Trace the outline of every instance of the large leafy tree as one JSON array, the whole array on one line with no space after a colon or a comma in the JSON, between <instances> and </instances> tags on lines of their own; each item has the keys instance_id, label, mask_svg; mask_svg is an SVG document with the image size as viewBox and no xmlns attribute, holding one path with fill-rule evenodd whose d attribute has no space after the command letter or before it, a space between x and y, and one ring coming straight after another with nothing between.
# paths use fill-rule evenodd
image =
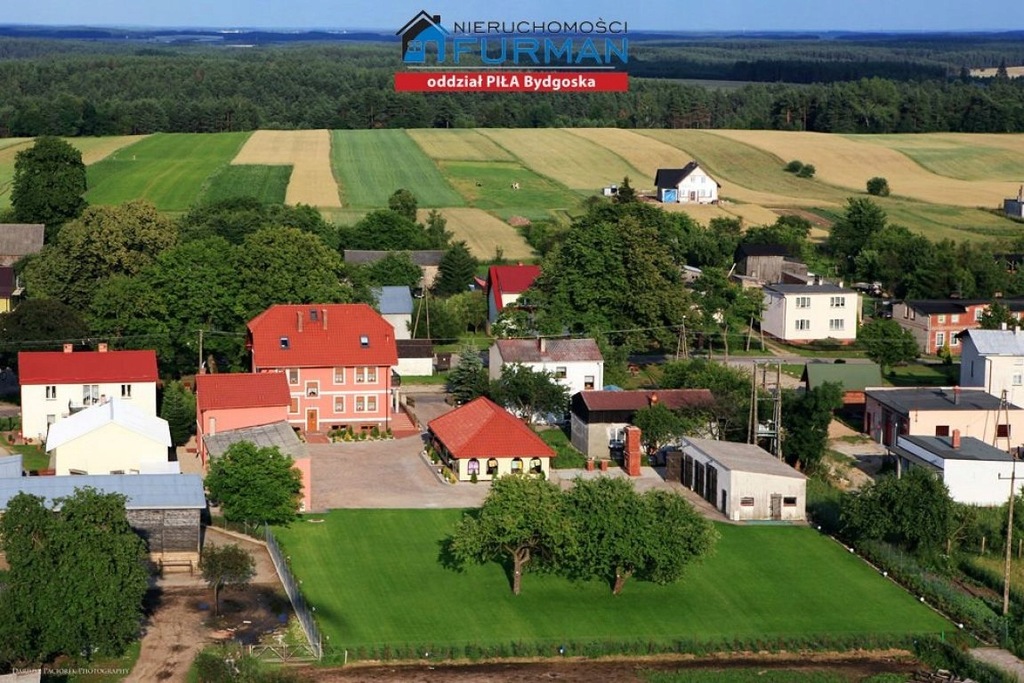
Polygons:
<instances>
[{"instance_id":1,"label":"large leafy tree","mask_svg":"<svg viewBox=\"0 0 1024 683\"><path fill-rule=\"evenodd\" d=\"M454 560L459 563L472 562L510 562L512 566L511 587L515 596L520 594L523 573L529 569L551 568L556 566L559 555L572 554L575 538L572 525L565 508L565 499L558 485L544 479L521 475L508 475L495 480L481 508L467 513L457 524L446 545Z\"/></svg>"},{"instance_id":2,"label":"large leafy tree","mask_svg":"<svg viewBox=\"0 0 1024 683\"><path fill-rule=\"evenodd\" d=\"M995 301L983 312L979 322L980 329L993 330L1005 329L1014 330L1019 326L1020 322L1013 314L1006 305L999 301Z\"/></svg>"},{"instance_id":3,"label":"large leafy tree","mask_svg":"<svg viewBox=\"0 0 1024 683\"><path fill-rule=\"evenodd\" d=\"M383 258L371 264L359 267L358 273L352 273L356 277L365 277L368 286L407 286L411 288L418 287L422 281L423 275L422 269L413 262L408 252L390 252Z\"/></svg>"},{"instance_id":4,"label":"large leafy tree","mask_svg":"<svg viewBox=\"0 0 1024 683\"><path fill-rule=\"evenodd\" d=\"M391 195L388 200L388 208L410 221L415 223L417 218L418 203L414 194L409 190L404 188L400 188Z\"/></svg>"},{"instance_id":5,"label":"large leafy tree","mask_svg":"<svg viewBox=\"0 0 1024 683\"><path fill-rule=\"evenodd\" d=\"M423 226L403 215L391 209L379 209L371 212L352 226L340 230L341 249L376 250L417 250L437 248L433 239Z\"/></svg>"},{"instance_id":6,"label":"large leafy tree","mask_svg":"<svg viewBox=\"0 0 1024 683\"><path fill-rule=\"evenodd\" d=\"M516 363L503 366L500 378L492 382L489 392L493 400L523 418L532 422L540 417L549 415L562 416L568 407L568 391L566 387L558 383L552 373Z\"/></svg>"},{"instance_id":7,"label":"large leafy tree","mask_svg":"<svg viewBox=\"0 0 1024 683\"><path fill-rule=\"evenodd\" d=\"M63 226L54 243L45 246L36 259L29 261L23 273L30 297L55 299L83 311L87 310L97 287L108 278L117 275L136 276L155 260L158 254L174 245L178 235L175 223L156 211L153 205L143 201L135 201L117 206L90 207L77 219Z\"/></svg>"},{"instance_id":8,"label":"large leafy tree","mask_svg":"<svg viewBox=\"0 0 1024 683\"><path fill-rule=\"evenodd\" d=\"M465 242L460 240L446 250L439 263L438 270L438 276L433 285L433 291L437 296L446 297L466 292L473 280L477 265L477 261L471 254Z\"/></svg>"},{"instance_id":9,"label":"large leafy tree","mask_svg":"<svg viewBox=\"0 0 1024 683\"><path fill-rule=\"evenodd\" d=\"M686 422L680 415L670 409L662 403L656 403L635 412L633 424L641 430L641 437L644 445L649 453L653 452L673 438L681 436L686 428Z\"/></svg>"},{"instance_id":10,"label":"large leafy tree","mask_svg":"<svg viewBox=\"0 0 1024 683\"><path fill-rule=\"evenodd\" d=\"M221 546L207 545L201 555L199 567L204 580L210 587L213 593L214 614L219 615L221 590L228 586L246 586L255 575L255 560L251 554L236 544L230 544Z\"/></svg>"},{"instance_id":11,"label":"large leafy tree","mask_svg":"<svg viewBox=\"0 0 1024 683\"><path fill-rule=\"evenodd\" d=\"M179 222L182 242L221 236L232 244L241 244L246 236L263 228L294 228L317 235L332 249L338 248L337 228L324 220L320 213L315 208L301 204L294 206L263 203L255 197L235 197L212 203L198 205L180 218Z\"/></svg>"},{"instance_id":12,"label":"large leafy tree","mask_svg":"<svg viewBox=\"0 0 1024 683\"><path fill-rule=\"evenodd\" d=\"M862 326L858 332L858 342L865 348L868 358L877 363L885 370L898 364L908 362L918 357L920 353L918 345L912 333L891 319L877 318Z\"/></svg>"},{"instance_id":13,"label":"large leafy tree","mask_svg":"<svg viewBox=\"0 0 1024 683\"><path fill-rule=\"evenodd\" d=\"M707 389L711 391L714 400L709 409L721 432L720 437L729 440L746 440L750 408L751 378L749 374L739 369L722 364L699 359L669 362L664 366L661 384L665 389Z\"/></svg>"},{"instance_id":14,"label":"large leafy tree","mask_svg":"<svg viewBox=\"0 0 1024 683\"><path fill-rule=\"evenodd\" d=\"M842 407L843 401L841 386L836 383L826 383L809 391L800 391L788 390L783 392L782 425L784 431L782 451L787 462L794 466L798 463L804 472L811 473L816 471L825 453L828 442L828 430L834 411Z\"/></svg>"},{"instance_id":15,"label":"large leafy tree","mask_svg":"<svg viewBox=\"0 0 1024 683\"><path fill-rule=\"evenodd\" d=\"M60 655L91 658L94 654L118 656L137 638L142 616L142 600L148 586L144 542L128 525L124 496L84 488L59 501L57 513L47 508L43 498L21 493L11 499L0 521L0 541L10 567L0 604L0 661L21 666L48 662Z\"/></svg>"},{"instance_id":16,"label":"large leafy tree","mask_svg":"<svg viewBox=\"0 0 1024 683\"><path fill-rule=\"evenodd\" d=\"M87 205L83 197L86 190L86 171L81 152L60 138L49 136L42 136L37 139L31 148L18 152L15 158L15 169L11 192L11 200L15 220L22 222L41 223L49 225L60 224L79 216Z\"/></svg>"},{"instance_id":17,"label":"large leafy tree","mask_svg":"<svg viewBox=\"0 0 1024 683\"><path fill-rule=\"evenodd\" d=\"M6 364L14 364L18 350L47 350L58 346L62 342L72 342L87 338L89 334L89 326L77 310L54 299L29 299L10 312L0 314L0 349Z\"/></svg>"},{"instance_id":18,"label":"large leafy tree","mask_svg":"<svg viewBox=\"0 0 1024 683\"><path fill-rule=\"evenodd\" d=\"M281 453L277 447L260 448L250 442L238 442L229 447L222 456L212 461L205 483L211 498L220 504L225 517L230 521L264 522L272 524L281 524L291 522L296 516L302 489L301 476L290 456Z\"/></svg>"},{"instance_id":19,"label":"large leafy tree","mask_svg":"<svg viewBox=\"0 0 1024 683\"><path fill-rule=\"evenodd\" d=\"M630 577L661 583L669 583L679 579L687 566L712 552L718 536L712 524L693 509L686 500L674 493L663 491L636 492L630 480L602 477L595 479L577 479L567 495L567 509L576 530L574 551L564 563L574 577L606 579L612 587L613 594L619 595Z\"/></svg>"},{"instance_id":20,"label":"large leafy tree","mask_svg":"<svg viewBox=\"0 0 1024 683\"><path fill-rule=\"evenodd\" d=\"M849 198L843 215L832 227L826 245L829 251L834 257L840 270L845 273L853 272L855 266L854 260L875 234L881 231L887 223L886 213L876 204L868 198Z\"/></svg>"}]
</instances>

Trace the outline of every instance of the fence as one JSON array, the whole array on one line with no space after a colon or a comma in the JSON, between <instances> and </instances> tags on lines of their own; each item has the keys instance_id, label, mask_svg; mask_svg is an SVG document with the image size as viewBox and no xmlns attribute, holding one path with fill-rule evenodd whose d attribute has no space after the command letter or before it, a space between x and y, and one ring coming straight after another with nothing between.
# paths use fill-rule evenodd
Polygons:
<instances>
[{"instance_id":1,"label":"fence","mask_svg":"<svg viewBox=\"0 0 1024 683\"><path fill-rule=\"evenodd\" d=\"M322 637L318 627L312 615L312 610L306 602L278 544L269 525L264 525L264 534L267 546L275 568L305 635L309 643L310 651L317 660L322 659L323 655Z\"/></svg>"}]
</instances>

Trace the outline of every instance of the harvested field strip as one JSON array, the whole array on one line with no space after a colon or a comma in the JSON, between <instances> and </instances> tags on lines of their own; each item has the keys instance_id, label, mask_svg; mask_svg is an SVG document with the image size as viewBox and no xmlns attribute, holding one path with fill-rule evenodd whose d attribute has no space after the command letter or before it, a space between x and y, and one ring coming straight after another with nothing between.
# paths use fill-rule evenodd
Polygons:
<instances>
[{"instance_id":1,"label":"harvested field strip","mask_svg":"<svg viewBox=\"0 0 1024 683\"><path fill-rule=\"evenodd\" d=\"M953 135L927 134L923 135L868 135L846 136L850 140L872 144L895 150L905 155L928 171L944 177L966 180L1004 180L1014 182L1024 182L1024 135L954 137Z\"/></svg>"},{"instance_id":2,"label":"harvested field strip","mask_svg":"<svg viewBox=\"0 0 1024 683\"><path fill-rule=\"evenodd\" d=\"M641 178L647 175L610 150L563 129L481 129L481 133L520 159L526 167L572 189L589 195L598 193L607 185L620 183L624 177Z\"/></svg>"},{"instance_id":3,"label":"harvested field strip","mask_svg":"<svg viewBox=\"0 0 1024 683\"><path fill-rule=\"evenodd\" d=\"M475 129L411 129L406 132L421 148L427 156L436 161L513 161L513 156Z\"/></svg>"},{"instance_id":4,"label":"harvested field strip","mask_svg":"<svg viewBox=\"0 0 1024 683\"><path fill-rule=\"evenodd\" d=\"M275 131L261 129L253 134L232 161L232 165L285 165L293 167L284 203L333 208L341 207L337 183L331 167L331 136L329 130Z\"/></svg>"},{"instance_id":5,"label":"harvested field strip","mask_svg":"<svg viewBox=\"0 0 1024 683\"><path fill-rule=\"evenodd\" d=\"M33 138L2 138L0 141L0 150L3 150L9 147L23 145L33 141Z\"/></svg>"},{"instance_id":6,"label":"harvested field strip","mask_svg":"<svg viewBox=\"0 0 1024 683\"><path fill-rule=\"evenodd\" d=\"M231 164L224 167L212 177L206 187L201 199L202 203L214 203L232 198L245 197L254 197L264 204L285 204L286 193L293 167L281 165L237 165Z\"/></svg>"},{"instance_id":7,"label":"harvested field strip","mask_svg":"<svg viewBox=\"0 0 1024 683\"><path fill-rule=\"evenodd\" d=\"M465 240L473 256L480 260L489 261L495 258L497 250L500 246L504 258L512 260L525 260L534 258L533 250L515 228L496 217L480 209L474 208L445 208L439 210L447 221L447 229L452 232L454 241ZM425 214L419 218L425 220Z\"/></svg>"},{"instance_id":8,"label":"harvested field strip","mask_svg":"<svg viewBox=\"0 0 1024 683\"><path fill-rule=\"evenodd\" d=\"M69 138L64 139L81 152L84 164L88 166L98 162L114 154L121 149L145 139L147 135L128 135L126 136Z\"/></svg>"},{"instance_id":9,"label":"harvested field strip","mask_svg":"<svg viewBox=\"0 0 1024 683\"><path fill-rule=\"evenodd\" d=\"M14 171L15 158L18 152L29 147L34 140L30 138L13 138L0 141L0 188L0 208L10 207L10 194Z\"/></svg>"},{"instance_id":10,"label":"harvested field strip","mask_svg":"<svg viewBox=\"0 0 1024 683\"><path fill-rule=\"evenodd\" d=\"M755 204L740 204L729 202L716 205L682 204L658 204L667 211L685 213L702 225L706 225L714 218L739 218L744 228L762 225L770 225L775 223L779 216L775 211Z\"/></svg>"},{"instance_id":11,"label":"harvested field strip","mask_svg":"<svg viewBox=\"0 0 1024 683\"><path fill-rule=\"evenodd\" d=\"M691 160L691 155L674 146L631 130L607 128L568 129L571 134L584 138L611 151L642 172L640 176L630 177L630 182L635 190L654 193L654 178L658 168L680 168Z\"/></svg>"},{"instance_id":12,"label":"harvested field strip","mask_svg":"<svg viewBox=\"0 0 1024 683\"><path fill-rule=\"evenodd\" d=\"M970 181L948 178L931 173L903 154L895 150L837 135L779 131L715 131L713 135L751 145L785 160L796 159L816 166L816 178L835 186L864 192L866 181L874 176L885 175L893 194L932 203L971 207L982 206L1001 207L1003 198L1017 194L1017 184L1008 182Z\"/></svg>"},{"instance_id":13,"label":"harvested field strip","mask_svg":"<svg viewBox=\"0 0 1024 683\"><path fill-rule=\"evenodd\" d=\"M780 205L787 206L813 206L842 203L849 192L826 185L813 179L797 178L783 170L785 162L782 157L741 141L735 141L712 132L692 130L646 130L642 134L666 143L686 152L723 185L719 192L722 197L764 206Z\"/></svg>"},{"instance_id":14,"label":"harvested field strip","mask_svg":"<svg viewBox=\"0 0 1024 683\"><path fill-rule=\"evenodd\" d=\"M516 162L441 161L439 165L444 175L470 206L487 210L494 210L504 216L519 215L530 217L550 217L550 211L575 208L579 203L579 195L550 179L536 174ZM519 189L513 189L512 183L518 183Z\"/></svg>"},{"instance_id":15,"label":"harvested field strip","mask_svg":"<svg viewBox=\"0 0 1024 683\"><path fill-rule=\"evenodd\" d=\"M105 205L118 204L135 199L146 199L163 211L183 211L189 209L199 198L209 178L231 161L250 133L219 133L198 135L182 134L155 134L125 148L88 168L88 191L85 198L92 204Z\"/></svg>"},{"instance_id":16,"label":"harvested field strip","mask_svg":"<svg viewBox=\"0 0 1024 683\"><path fill-rule=\"evenodd\" d=\"M388 199L396 190L403 188L413 191L421 208L461 206L465 203L460 196L447 182L436 165L404 130L337 130L332 133L331 160L335 175L341 182L343 199L346 205L356 208L386 208Z\"/></svg>"}]
</instances>

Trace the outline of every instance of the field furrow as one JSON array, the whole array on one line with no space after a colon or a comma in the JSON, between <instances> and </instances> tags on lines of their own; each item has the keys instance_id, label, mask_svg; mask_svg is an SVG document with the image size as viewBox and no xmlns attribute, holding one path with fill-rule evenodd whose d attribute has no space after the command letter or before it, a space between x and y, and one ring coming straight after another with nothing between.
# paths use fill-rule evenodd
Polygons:
<instances>
[{"instance_id":1,"label":"field furrow","mask_svg":"<svg viewBox=\"0 0 1024 683\"><path fill-rule=\"evenodd\" d=\"M406 132L417 143L427 156L437 161L513 161L513 156L475 129L411 129Z\"/></svg>"},{"instance_id":2,"label":"field furrow","mask_svg":"<svg viewBox=\"0 0 1024 683\"><path fill-rule=\"evenodd\" d=\"M232 165L267 166L292 166L285 199L286 204L305 204L318 207L341 208L337 183L331 167L331 136L329 130L312 130L290 131L259 130L253 133L232 161Z\"/></svg>"},{"instance_id":3,"label":"field furrow","mask_svg":"<svg viewBox=\"0 0 1024 683\"><path fill-rule=\"evenodd\" d=\"M902 153L927 170L938 175L963 180L1002 180L1014 182L1024 182L1024 135L916 134L898 135L867 135L845 136L851 140L881 146Z\"/></svg>"}]
</instances>

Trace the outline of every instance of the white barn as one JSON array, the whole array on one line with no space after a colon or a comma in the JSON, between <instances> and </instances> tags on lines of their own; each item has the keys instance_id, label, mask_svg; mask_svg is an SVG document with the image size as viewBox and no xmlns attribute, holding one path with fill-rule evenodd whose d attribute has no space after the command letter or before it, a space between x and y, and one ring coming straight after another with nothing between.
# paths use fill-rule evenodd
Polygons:
<instances>
[{"instance_id":1,"label":"white barn","mask_svg":"<svg viewBox=\"0 0 1024 683\"><path fill-rule=\"evenodd\" d=\"M754 520L800 521L806 520L806 476L756 445L687 437L681 440L682 462L681 476L683 485L697 493L733 521Z\"/></svg>"},{"instance_id":2,"label":"white barn","mask_svg":"<svg viewBox=\"0 0 1024 683\"><path fill-rule=\"evenodd\" d=\"M658 169L656 173L655 184L659 201L666 203L685 203L712 204L718 201L720 184L707 174L696 161L691 161L682 168L674 169Z\"/></svg>"}]
</instances>

